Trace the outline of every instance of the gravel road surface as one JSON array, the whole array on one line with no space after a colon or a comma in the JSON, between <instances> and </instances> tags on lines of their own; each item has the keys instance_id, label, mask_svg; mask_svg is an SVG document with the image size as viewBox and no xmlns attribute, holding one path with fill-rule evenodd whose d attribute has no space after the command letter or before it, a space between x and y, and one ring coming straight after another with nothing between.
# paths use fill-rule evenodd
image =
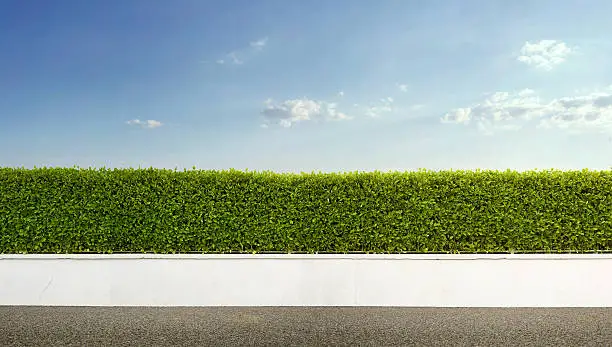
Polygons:
<instances>
[{"instance_id":1,"label":"gravel road surface","mask_svg":"<svg viewBox=\"0 0 612 347\"><path fill-rule=\"evenodd\" d=\"M126 307L31 307L0 306L0 346L261 346L537 346L612 346L612 308L394 308L372 307L247 307L182 308Z\"/></svg>"}]
</instances>

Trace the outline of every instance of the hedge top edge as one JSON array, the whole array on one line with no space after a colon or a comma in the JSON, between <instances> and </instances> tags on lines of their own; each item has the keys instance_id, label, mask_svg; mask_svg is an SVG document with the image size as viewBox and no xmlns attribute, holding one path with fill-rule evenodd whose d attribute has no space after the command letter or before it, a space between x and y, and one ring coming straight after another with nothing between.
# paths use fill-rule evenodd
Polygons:
<instances>
[{"instance_id":1,"label":"hedge top edge","mask_svg":"<svg viewBox=\"0 0 612 347\"><path fill-rule=\"evenodd\" d=\"M80 167L76 165L72 167L45 166L29 168L21 167L0 167L0 171L20 172L63 171L112 172L123 172L146 171L169 172L175 173L188 172L257 174L289 176L316 175L333 176L340 176L362 174L382 174L386 175L393 174L420 173L453 173L457 174L490 173L509 173L518 174L551 173L612 173L612 167L609 169L588 169L590 168L564 170L555 168L537 168L526 170L507 169L503 170L495 169L439 169L439 170L424 168L400 170L351 170L340 172L327 172L318 170L295 172L279 172L271 170L251 170L247 169L241 170L232 168L226 169L199 169L194 166L191 169L183 168L183 170L174 169L149 167L141 168L108 168L104 166L100 167Z\"/></svg>"}]
</instances>

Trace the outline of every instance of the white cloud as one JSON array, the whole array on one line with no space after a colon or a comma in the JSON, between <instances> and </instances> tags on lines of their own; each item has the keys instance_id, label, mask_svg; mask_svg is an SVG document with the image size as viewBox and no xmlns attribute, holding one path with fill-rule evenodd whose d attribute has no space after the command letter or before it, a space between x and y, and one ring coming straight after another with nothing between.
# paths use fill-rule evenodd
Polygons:
<instances>
[{"instance_id":1,"label":"white cloud","mask_svg":"<svg viewBox=\"0 0 612 347\"><path fill-rule=\"evenodd\" d=\"M265 102L266 107L262 112L265 122L264 127L271 123L279 124L284 127L289 127L296 123L306 121L323 121L346 120L353 118L337 110L337 104L320 101L311 100L307 98L288 100L279 103L274 103L270 98Z\"/></svg>"},{"instance_id":2,"label":"white cloud","mask_svg":"<svg viewBox=\"0 0 612 347\"><path fill-rule=\"evenodd\" d=\"M338 94L339 97L342 97L346 94L342 91L340 91Z\"/></svg>"},{"instance_id":3,"label":"white cloud","mask_svg":"<svg viewBox=\"0 0 612 347\"><path fill-rule=\"evenodd\" d=\"M402 92L407 92L408 90L408 86L405 84L397 84L398 89Z\"/></svg>"},{"instance_id":4,"label":"white cloud","mask_svg":"<svg viewBox=\"0 0 612 347\"><path fill-rule=\"evenodd\" d=\"M367 108L365 112L366 116L372 117L377 118L375 117L380 117L382 114L392 112L393 110L393 106L392 108L393 101L394 101L392 97L386 97L388 98L383 98L375 105L371 105Z\"/></svg>"},{"instance_id":5,"label":"white cloud","mask_svg":"<svg viewBox=\"0 0 612 347\"><path fill-rule=\"evenodd\" d=\"M250 42L250 46L258 50L262 49L266 46L268 39L268 37L264 37L266 38L258 39L260 40Z\"/></svg>"},{"instance_id":6,"label":"white cloud","mask_svg":"<svg viewBox=\"0 0 612 347\"><path fill-rule=\"evenodd\" d=\"M554 127L576 131L600 130L605 131L612 131L612 87L600 92L594 92L587 94L554 99L548 102L542 102L533 90L527 89L514 93L500 92L492 94L482 102L463 108L457 108L446 114L441 118L441 122L446 123L468 124L474 121L480 129L516 130L533 120L538 120L537 128L550 128Z\"/></svg>"},{"instance_id":7,"label":"white cloud","mask_svg":"<svg viewBox=\"0 0 612 347\"><path fill-rule=\"evenodd\" d=\"M554 66L559 64L565 61L567 56L573 52L573 48L568 46L566 43L554 40L542 40L538 42L532 43L528 41L524 44L517 59L519 61L531 66L545 70L552 70Z\"/></svg>"},{"instance_id":8,"label":"white cloud","mask_svg":"<svg viewBox=\"0 0 612 347\"><path fill-rule=\"evenodd\" d=\"M612 130L612 89L606 92L595 92L590 94L578 96L559 98L550 103L551 116L540 123L539 126L547 128L554 127L562 128L574 131L580 131L599 130L607 132Z\"/></svg>"},{"instance_id":9,"label":"white cloud","mask_svg":"<svg viewBox=\"0 0 612 347\"><path fill-rule=\"evenodd\" d=\"M543 110L538 98L531 89L526 89L513 94L505 92L498 92L491 95L482 102L468 107L456 109L444 115L441 120L446 123L470 123L472 120L477 121L484 121L491 120L496 122L519 119L530 119L539 116Z\"/></svg>"},{"instance_id":10,"label":"white cloud","mask_svg":"<svg viewBox=\"0 0 612 347\"><path fill-rule=\"evenodd\" d=\"M238 65L240 65L244 63L244 61L238 58L237 54L236 52L232 52L228 54L227 57L230 58L232 63Z\"/></svg>"},{"instance_id":11,"label":"white cloud","mask_svg":"<svg viewBox=\"0 0 612 347\"><path fill-rule=\"evenodd\" d=\"M132 125L138 125L144 128L154 128L162 126L162 123L158 121L154 120L150 120L142 121L138 119L133 119L135 120L130 120L126 122L127 124Z\"/></svg>"},{"instance_id":12,"label":"white cloud","mask_svg":"<svg viewBox=\"0 0 612 347\"><path fill-rule=\"evenodd\" d=\"M241 65L254 56L259 52L262 51L267 44L269 38L265 37L255 41L250 41L249 46L242 49L238 49L231 52L227 54L222 58L215 61L219 64L227 64Z\"/></svg>"}]
</instances>

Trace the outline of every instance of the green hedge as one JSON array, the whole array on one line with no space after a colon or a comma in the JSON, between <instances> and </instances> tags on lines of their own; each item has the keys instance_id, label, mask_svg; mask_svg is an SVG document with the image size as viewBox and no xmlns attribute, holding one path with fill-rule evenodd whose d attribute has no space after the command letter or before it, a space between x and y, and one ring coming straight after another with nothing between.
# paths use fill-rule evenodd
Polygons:
<instances>
[{"instance_id":1,"label":"green hedge","mask_svg":"<svg viewBox=\"0 0 612 347\"><path fill-rule=\"evenodd\" d=\"M355 252L378 253L428 253L583 252L612 250L612 171L533 171L529 172L465 171L372 172L333 174L280 174L269 172L213 171L179 171L152 169L0 168L0 253L107 253L111 252L198 253L346 253Z\"/></svg>"}]
</instances>

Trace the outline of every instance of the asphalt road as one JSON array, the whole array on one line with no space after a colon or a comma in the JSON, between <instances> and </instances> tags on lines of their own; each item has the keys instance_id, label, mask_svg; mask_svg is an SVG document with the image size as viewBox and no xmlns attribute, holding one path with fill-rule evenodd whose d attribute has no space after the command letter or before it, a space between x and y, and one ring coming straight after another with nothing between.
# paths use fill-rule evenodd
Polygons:
<instances>
[{"instance_id":1,"label":"asphalt road","mask_svg":"<svg viewBox=\"0 0 612 347\"><path fill-rule=\"evenodd\" d=\"M216 308L54 307L28 307L0 306L0 346L260 346L565 346L612 346L612 308L519 308L403 308L311 307L299 308L285 307L243 308L221 307Z\"/></svg>"}]
</instances>

